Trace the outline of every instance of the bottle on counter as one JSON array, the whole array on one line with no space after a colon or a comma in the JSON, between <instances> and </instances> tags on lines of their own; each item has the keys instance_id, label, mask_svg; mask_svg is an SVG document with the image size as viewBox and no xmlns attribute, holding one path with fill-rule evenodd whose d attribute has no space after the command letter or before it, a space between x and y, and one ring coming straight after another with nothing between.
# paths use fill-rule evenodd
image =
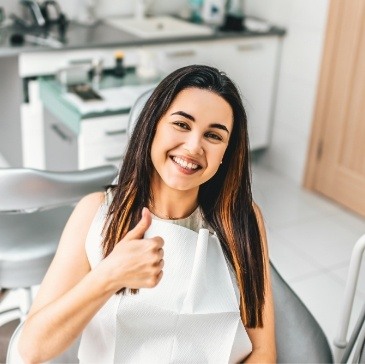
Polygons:
<instances>
[{"instance_id":1,"label":"bottle on counter","mask_svg":"<svg viewBox=\"0 0 365 364\"><path fill-rule=\"evenodd\" d=\"M152 52L144 49L140 49L138 52L138 61L136 69L136 73L139 78L147 80L149 79L153 79L157 77L159 73L157 66L156 55Z\"/></svg>"},{"instance_id":2,"label":"bottle on counter","mask_svg":"<svg viewBox=\"0 0 365 364\"><path fill-rule=\"evenodd\" d=\"M126 72L123 62L124 60L124 53L120 51L119 51L115 53L115 61L114 76L117 77L124 77Z\"/></svg>"},{"instance_id":3,"label":"bottle on counter","mask_svg":"<svg viewBox=\"0 0 365 364\"><path fill-rule=\"evenodd\" d=\"M225 4L226 0L205 0L202 9L201 13L202 19L206 24L220 26L223 24L225 15Z\"/></svg>"}]
</instances>

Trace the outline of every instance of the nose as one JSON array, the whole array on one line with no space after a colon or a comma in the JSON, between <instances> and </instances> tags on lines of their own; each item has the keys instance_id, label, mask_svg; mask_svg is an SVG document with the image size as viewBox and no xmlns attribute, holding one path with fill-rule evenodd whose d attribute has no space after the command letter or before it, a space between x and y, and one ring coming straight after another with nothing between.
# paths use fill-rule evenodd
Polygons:
<instances>
[{"instance_id":1,"label":"nose","mask_svg":"<svg viewBox=\"0 0 365 364\"><path fill-rule=\"evenodd\" d=\"M185 143L184 148L190 155L203 155L204 153L203 145L202 144L202 140L200 136L199 135L195 135L192 133L188 133L190 134L188 138Z\"/></svg>"}]
</instances>

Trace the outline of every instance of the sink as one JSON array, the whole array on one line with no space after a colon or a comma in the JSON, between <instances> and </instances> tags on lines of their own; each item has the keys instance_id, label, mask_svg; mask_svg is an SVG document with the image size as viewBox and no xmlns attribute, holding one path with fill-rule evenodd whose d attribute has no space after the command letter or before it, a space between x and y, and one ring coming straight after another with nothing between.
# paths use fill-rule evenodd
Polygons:
<instances>
[{"instance_id":1,"label":"sink","mask_svg":"<svg viewBox=\"0 0 365 364\"><path fill-rule=\"evenodd\" d=\"M194 24L168 16L158 16L156 17L148 17L139 19L135 18L127 18L119 17L106 19L105 22L114 27L135 35L141 38L150 39L176 38L179 37L195 37L213 34L214 30L206 25Z\"/></svg>"}]
</instances>

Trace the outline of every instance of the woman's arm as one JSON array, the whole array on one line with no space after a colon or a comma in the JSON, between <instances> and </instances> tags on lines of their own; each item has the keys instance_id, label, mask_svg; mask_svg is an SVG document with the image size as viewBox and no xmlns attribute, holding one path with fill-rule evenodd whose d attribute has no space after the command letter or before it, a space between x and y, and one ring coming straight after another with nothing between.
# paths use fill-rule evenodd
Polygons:
<instances>
[{"instance_id":1,"label":"woman's arm","mask_svg":"<svg viewBox=\"0 0 365 364\"><path fill-rule=\"evenodd\" d=\"M98 208L103 200L103 193L95 193L86 197L79 202L66 225L60 241L56 255L45 277L26 321L19 343L20 354L26 363L37 363L49 360L63 352L80 334L86 325L111 296L122 287L153 287L161 280L163 263L156 264L162 260L162 243L160 238L148 239L142 239L144 232L150 224L151 217L147 209L138 225L121 241L129 244L117 244L112 253L100 262L96 268L91 271L85 251L85 240L92 221Z\"/></svg>"},{"instance_id":2,"label":"woman's arm","mask_svg":"<svg viewBox=\"0 0 365 364\"><path fill-rule=\"evenodd\" d=\"M266 233L262 215L260 210L256 204L254 204L254 208L256 215L262 240L264 252L266 280L265 297L265 303L263 315L263 328L246 329L251 340L253 347L252 353L246 358L245 363L272 363L276 362L276 347L275 340L274 317L274 310L273 299L270 276L270 271L268 251Z\"/></svg>"}]
</instances>

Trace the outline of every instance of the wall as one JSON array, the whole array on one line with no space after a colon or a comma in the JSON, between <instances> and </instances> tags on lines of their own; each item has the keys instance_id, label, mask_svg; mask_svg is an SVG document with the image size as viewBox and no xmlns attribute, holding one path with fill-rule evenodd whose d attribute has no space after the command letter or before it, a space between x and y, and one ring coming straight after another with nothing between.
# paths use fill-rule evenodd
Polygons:
<instances>
[{"instance_id":1,"label":"wall","mask_svg":"<svg viewBox=\"0 0 365 364\"><path fill-rule=\"evenodd\" d=\"M60 3L65 11L69 14L71 18L75 18L83 4L88 2L96 4L96 12L99 17L122 15L130 15L133 13L136 1L126 0L62 0ZM176 0L172 1L166 0L144 0L147 5L148 13L176 13L188 2L185 0Z\"/></svg>"},{"instance_id":2,"label":"wall","mask_svg":"<svg viewBox=\"0 0 365 364\"><path fill-rule=\"evenodd\" d=\"M326 26L329 0L245 0L245 12L250 15L254 15L283 26L287 29L287 34L284 39L282 53L278 92L274 118L274 125L271 146L262 158L262 163L267 166L301 184L303 177L310 135L312 118L315 104L318 79L322 54L322 50Z\"/></svg>"},{"instance_id":3,"label":"wall","mask_svg":"<svg viewBox=\"0 0 365 364\"><path fill-rule=\"evenodd\" d=\"M95 4L96 8L97 16L104 17L104 16L129 15L133 13L136 0L69 0L58 0L59 3L63 11L67 14L69 18L74 19L80 14L80 9L82 9L84 4ZM176 0L172 1L166 0L145 0L150 13L176 13L185 7L188 2L187 0ZM0 0L0 6L5 8L6 14L15 13L19 13L20 6L19 5L19 0Z\"/></svg>"},{"instance_id":4,"label":"wall","mask_svg":"<svg viewBox=\"0 0 365 364\"><path fill-rule=\"evenodd\" d=\"M18 10L18 1L14 0L0 0L0 7L3 7L5 10L7 15Z\"/></svg>"}]
</instances>

